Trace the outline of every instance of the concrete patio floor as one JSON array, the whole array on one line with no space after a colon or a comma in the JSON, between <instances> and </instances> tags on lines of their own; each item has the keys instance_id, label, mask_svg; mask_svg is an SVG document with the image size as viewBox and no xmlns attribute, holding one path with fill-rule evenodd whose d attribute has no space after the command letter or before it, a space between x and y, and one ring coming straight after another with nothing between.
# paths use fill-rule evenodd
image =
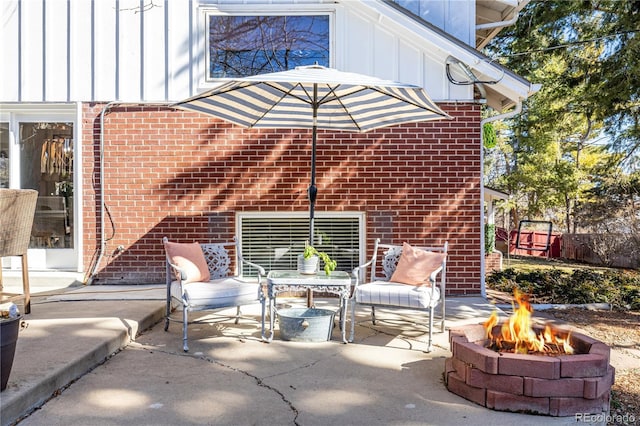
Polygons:
<instances>
[{"instance_id":1,"label":"concrete patio floor","mask_svg":"<svg viewBox=\"0 0 640 426\"><path fill-rule=\"evenodd\" d=\"M7 389L1 393L1 424L40 425L172 425L193 424L238 425L446 425L477 424L560 425L577 423L573 417L558 418L492 411L477 405L447 391L443 382L444 361L449 355L448 333L435 333L435 351L426 354L426 336L410 325L408 312L379 310L378 317L384 321L373 327L365 310L357 311L356 339L354 343L342 344L337 326L330 341L317 343L286 342L276 338L269 344L260 339L259 305L243 309L244 319L237 325L227 319L205 313L198 315L209 320L205 323L191 325L189 331L190 353L182 352L180 323L172 323L168 333L163 331L164 288L160 286L104 286L47 289L33 298L32 313L25 317L26 328L20 330L15 360ZM480 297L449 297L447 301L447 327L483 321L496 308ZM336 307L336 299L316 299L318 307ZM304 299L278 299L285 305L300 305Z\"/></svg>"}]
</instances>

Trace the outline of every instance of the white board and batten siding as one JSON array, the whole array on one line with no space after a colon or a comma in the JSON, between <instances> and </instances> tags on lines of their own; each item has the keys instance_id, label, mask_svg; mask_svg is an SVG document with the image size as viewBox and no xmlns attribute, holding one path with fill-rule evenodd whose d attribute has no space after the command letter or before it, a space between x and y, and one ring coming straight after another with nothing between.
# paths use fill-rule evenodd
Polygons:
<instances>
[{"instance_id":1,"label":"white board and batten siding","mask_svg":"<svg viewBox=\"0 0 640 426\"><path fill-rule=\"evenodd\" d=\"M0 103L143 101L176 101L204 90L212 84L205 81L205 11L228 13L290 12L295 11L330 13L333 17L332 66L338 69L421 85L428 91L434 100L470 100L473 94L470 87L456 86L449 83L446 77L444 62L449 53L438 46L437 39L419 38L398 20L385 15L389 7L380 2L346 0L337 2L280 0L271 1L135 0L1 0L0 4L1 24L0 32L0 55L3 64L0 68ZM461 39L473 40L474 0L443 0L431 2L435 7L424 18Z\"/></svg>"}]
</instances>

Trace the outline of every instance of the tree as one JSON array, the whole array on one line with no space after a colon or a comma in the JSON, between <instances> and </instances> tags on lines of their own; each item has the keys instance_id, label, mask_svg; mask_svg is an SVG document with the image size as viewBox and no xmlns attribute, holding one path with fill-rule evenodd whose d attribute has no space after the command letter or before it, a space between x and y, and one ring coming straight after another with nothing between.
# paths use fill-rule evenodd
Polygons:
<instances>
[{"instance_id":1,"label":"tree","mask_svg":"<svg viewBox=\"0 0 640 426\"><path fill-rule=\"evenodd\" d=\"M604 264L611 264L614 256L621 254L634 259L640 258L640 171L627 175L619 173L611 176L605 177L587 192L588 199L580 206L577 216L583 225L594 234L588 241L589 247L598 255Z\"/></svg>"},{"instance_id":2,"label":"tree","mask_svg":"<svg viewBox=\"0 0 640 426\"><path fill-rule=\"evenodd\" d=\"M506 66L534 82L543 84L541 91L526 101L521 115L509 122L509 132L499 131L495 149L501 153L485 156L492 166L500 166L502 170L489 173L489 185L509 191L517 201L518 217L545 218L562 225L567 232L575 232L580 225L575 216L588 191L600 177L608 175L620 165L633 167L640 151L640 131L638 120L640 101L640 44L636 35L640 27L640 1L534 1L525 7L516 25L505 30L487 47L487 54L497 58Z\"/></svg>"}]
</instances>

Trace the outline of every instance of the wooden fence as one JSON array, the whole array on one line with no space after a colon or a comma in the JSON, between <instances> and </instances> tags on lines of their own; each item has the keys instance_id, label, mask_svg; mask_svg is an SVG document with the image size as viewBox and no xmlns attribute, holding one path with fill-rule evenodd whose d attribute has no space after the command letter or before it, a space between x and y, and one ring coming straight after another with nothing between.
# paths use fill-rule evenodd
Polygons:
<instances>
[{"instance_id":1,"label":"wooden fence","mask_svg":"<svg viewBox=\"0 0 640 426\"><path fill-rule=\"evenodd\" d=\"M605 263L601 257L593 251L594 241L599 236L592 234L562 234L562 246L561 257L565 259L578 261L596 265L604 265ZM639 248L632 243L616 247L612 247L608 254L609 258L609 266L624 268L640 268L640 260L636 254ZM621 242L628 240L623 236L609 235L606 237L615 238L620 238Z\"/></svg>"},{"instance_id":2,"label":"wooden fence","mask_svg":"<svg viewBox=\"0 0 640 426\"><path fill-rule=\"evenodd\" d=\"M571 260L597 265L603 265L607 263L592 248L599 238L601 242L605 237L611 239L619 238L625 244L609 244L608 257L609 266L625 268L640 268L640 248L637 243L628 243L628 237L611 235L601 236L594 234L565 234L552 232L549 241L549 251L539 250L547 245L547 232L531 231L520 232L520 248L517 247L517 229L507 233L504 229L496 228L496 248L506 254L507 249L510 255L515 255L541 257Z\"/></svg>"}]
</instances>

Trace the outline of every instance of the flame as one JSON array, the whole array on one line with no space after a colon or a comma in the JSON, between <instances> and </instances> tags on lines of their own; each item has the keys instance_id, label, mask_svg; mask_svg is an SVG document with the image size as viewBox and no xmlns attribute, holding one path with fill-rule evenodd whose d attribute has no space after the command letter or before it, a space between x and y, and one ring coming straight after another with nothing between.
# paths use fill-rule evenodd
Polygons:
<instances>
[{"instance_id":1,"label":"flame","mask_svg":"<svg viewBox=\"0 0 640 426\"><path fill-rule=\"evenodd\" d=\"M484 326L487 336L488 340L493 338L492 334L492 330L495 325L497 325L498 321L498 316L496 311L493 311L488 320L482 324Z\"/></svg>"},{"instance_id":2,"label":"flame","mask_svg":"<svg viewBox=\"0 0 640 426\"><path fill-rule=\"evenodd\" d=\"M525 354L533 352L544 353L549 353L560 352L571 355L574 351L569 342L570 334L563 338L559 337L550 326L546 325L544 331L538 334L533 330L531 317L533 310L527 294L521 293L518 289L514 289L514 299L518 306L517 309L513 303L513 314L502 324L500 332L497 336L493 335L493 329L498 323L498 314L494 311L487 321L483 323L487 334L487 338L498 348L513 347L514 352Z\"/></svg>"}]
</instances>

